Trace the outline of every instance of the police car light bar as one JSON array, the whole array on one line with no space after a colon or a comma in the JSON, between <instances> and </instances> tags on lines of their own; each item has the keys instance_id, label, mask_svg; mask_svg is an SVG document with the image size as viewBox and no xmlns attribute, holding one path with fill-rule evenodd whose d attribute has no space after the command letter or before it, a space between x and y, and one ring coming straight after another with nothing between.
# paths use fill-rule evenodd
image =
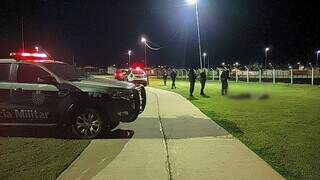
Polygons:
<instances>
[{"instance_id":1,"label":"police car light bar","mask_svg":"<svg viewBox=\"0 0 320 180\"><path fill-rule=\"evenodd\" d=\"M30 57L43 58L47 58L48 56L46 54L42 53L26 53L24 52L20 54L22 55L20 56L25 57Z\"/></svg>"},{"instance_id":2,"label":"police car light bar","mask_svg":"<svg viewBox=\"0 0 320 180\"><path fill-rule=\"evenodd\" d=\"M49 59L48 55L44 53L32 52L14 52L9 54L11 55L9 56L13 57L18 60L24 60L28 61L41 60L49 60Z\"/></svg>"}]
</instances>

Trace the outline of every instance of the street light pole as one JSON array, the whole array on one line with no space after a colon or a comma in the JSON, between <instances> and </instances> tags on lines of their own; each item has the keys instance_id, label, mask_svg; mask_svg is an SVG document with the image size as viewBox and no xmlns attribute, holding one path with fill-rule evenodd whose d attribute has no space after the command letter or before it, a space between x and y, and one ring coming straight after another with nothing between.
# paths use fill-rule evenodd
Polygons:
<instances>
[{"instance_id":1,"label":"street light pole","mask_svg":"<svg viewBox=\"0 0 320 180\"><path fill-rule=\"evenodd\" d=\"M319 67L319 58L320 50L318 50L316 54L317 54L317 58L316 67Z\"/></svg>"},{"instance_id":2,"label":"street light pole","mask_svg":"<svg viewBox=\"0 0 320 180\"><path fill-rule=\"evenodd\" d=\"M202 55L203 57L203 66L205 69L206 65L206 59L207 53L204 52Z\"/></svg>"},{"instance_id":3,"label":"street light pole","mask_svg":"<svg viewBox=\"0 0 320 180\"><path fill-rule=\"evenodd\" d=\"M266 48L265 51L265 69L267 69L268 53L270 50L270 48Z\"/></svg>"},{"instance_id":4,"label":"street light pole","mask_svg":"<svg viewBox=\"0 0 320 180\"><path fill-rule=\"evenodd\" d=\"M143 37L141 39L142 44L143 42L144 44L144 49L145 53L144 51L145 55L144 59L145 63L144 61L145 67L147 67L147 39Z\"/></svg>"},{"instance_id":5,"label":"street light pole","mask_svg":"<svg viewBox=\"0 0 320 180\"><path fill-rule=\"evenodd\" d=\"M128 66L130 69L131 65L131 57L132 51L130 49L128 52Z\"/></svg>"},{"instance_id":6,"label":"street light pole","mask_svg":"<svg viewBox=\"0 0 320 180\"><path fill-rule=\"evenodd\" d=\"M24 34L24 20L22 15L21 22L21 39L22 47L23 53L25 49Z\"/></svg>"},{"instance_id":7,"label":"street light pole","mask_svg":"<svg viewBox=\"0 0 320 180\"><path fill-rule=\"evenodd\" d=\"M144 46L145 56L145 67L147 67L147 46L146 41Z\"/></svg>"}]
</instances>

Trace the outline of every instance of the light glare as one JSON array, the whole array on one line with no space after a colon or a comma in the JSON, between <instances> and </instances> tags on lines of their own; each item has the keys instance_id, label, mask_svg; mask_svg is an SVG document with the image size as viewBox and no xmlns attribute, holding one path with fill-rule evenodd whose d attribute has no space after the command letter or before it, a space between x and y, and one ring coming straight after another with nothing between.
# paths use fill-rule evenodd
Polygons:
<instances>
[{"instance_id":1,"label":"light glare","mask_svg":"<svg viewBox=\"0 0 320 180\"><path fill-rule=\"evenodd\" d=\"M141 40L142 43L146 43L147 39L146 41L146 38L142 37Z\"/></svg>"},{"instance_id":2,"label":"light glare","mask_svg":"<svg viewBox=\"0 0 320 180\"><path fill-rule=\"evenodd\" d=\"M195 5L197 2L197 0L186 0L187 4L191 5Z\"/></svg>"}]
</instances>

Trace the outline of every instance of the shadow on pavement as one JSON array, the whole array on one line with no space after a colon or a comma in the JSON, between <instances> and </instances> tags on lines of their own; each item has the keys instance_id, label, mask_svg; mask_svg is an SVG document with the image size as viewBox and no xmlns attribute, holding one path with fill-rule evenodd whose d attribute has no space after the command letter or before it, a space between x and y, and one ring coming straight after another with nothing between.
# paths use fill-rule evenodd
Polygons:
<instances>
[{"instance_id":1,"label":"shadow on pavement","mask_svg":"<svg viewBox=\"0 0 320 180\"><path fill-rule=\"evenodd\" d=\"M67 139L75 139L69 134L71 133L66 133L67 130L59 129L55 127L0 127L0 137L15 137L36 138L46 138ZM98 139L131 139L134 134L134 131L130 130L117 129L105 134L101 137Z\"/></svg>"},{"instance_id":2,"label":"shadow on pavement","mask_svg":"<svg viewBox=\"0 0 320 180\"><path fill-rule=\"evenodd\" d=\"M205 137L217 137L226 136L230 134L214 122L208 119L190 116L180 116L176 117L162 117L160 121L159 120L158 118L141 117L136 121L132 123L124 124L119 125L116 129L110 132L97 139L127 139L136 138L159 139L163 138L163 134L160 130L160 122L165 136L169 139L183 139ZM9 128L0 128L0 137L15 137L38 138L46 138L69 139L73 139L70 134L62 133L68 130L60 130L57 128L47 128L41 127L33 128L11 127ZM232 124L233 129L237 129L238 132L241 133L241 129L236 126L236 124Z\"/></svg>"},{"instance_id":3,"label":"shadow on pavement","mask_svg":"<svg viewBox=\"0 0 320 180\"><path fill-rule=\"evenodd\" d=\"M161 118L161 122L158 118L152 118L142 117L138 119L135 123L121 126L125 129L132 129L135 133L133 138L137 138L158 139L162 138L163 136L160 130L160 122L162 126L164 134L167 139L186 139L190 138L213 137L218 137L227 136L231 134L222 128L214 122L208 119L194 117L192 116L181 116L179 117L173 117L167 118L165 117Z\"/></svg>"}]
</instances>

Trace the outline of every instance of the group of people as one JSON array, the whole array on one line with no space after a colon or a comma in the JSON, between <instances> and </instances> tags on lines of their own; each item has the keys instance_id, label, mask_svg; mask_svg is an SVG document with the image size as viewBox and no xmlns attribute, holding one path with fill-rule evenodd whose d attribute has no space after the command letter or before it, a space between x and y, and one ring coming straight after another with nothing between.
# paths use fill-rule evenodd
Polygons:
<instances>
[{"instance_id":1,"label":"group of people","mask_svg":"<svg viewBox=\"0 0 320 180\"><path fill-rule=\"evenodd\" d=\"M175 81L176 81L177 74L175 70L172 70L170 74L171 80L172 80L172 84L171 89L176 89ZM163 75L164 84L166 87L167 83L168 74L166 70L164 70L163 73L162 77Z\"/></svg>"},{"instance_id":2,"label":"group of people","mask_svg":"<svg viewBox=\"0 0 320 180\"><path fill-rule=\"evenodd\" d=\"M229 75L229 71L226 67L222 72L220 76L222 86L221 91L221 95L223 96L227 95L228 91L228 79L230 78ZM196 75L195 69L190 69L188 75L190 85L189 92L190 97L193 97L194 90L195 84L197 77L197 73ZM201 71L200 75L200 79L201 89L200 94L201 96L205 96L205 92L204 92L207 79L207 75L205 71ZM171 89L176 89L176 85L175 85L177 74L175 70L172 70L170 74L171 80L172 80L172 84ZM163 72L163 78L164 84L166 87L167 83L168 74L166 70L165 69Z\"/></svg>"}]
</instances>

